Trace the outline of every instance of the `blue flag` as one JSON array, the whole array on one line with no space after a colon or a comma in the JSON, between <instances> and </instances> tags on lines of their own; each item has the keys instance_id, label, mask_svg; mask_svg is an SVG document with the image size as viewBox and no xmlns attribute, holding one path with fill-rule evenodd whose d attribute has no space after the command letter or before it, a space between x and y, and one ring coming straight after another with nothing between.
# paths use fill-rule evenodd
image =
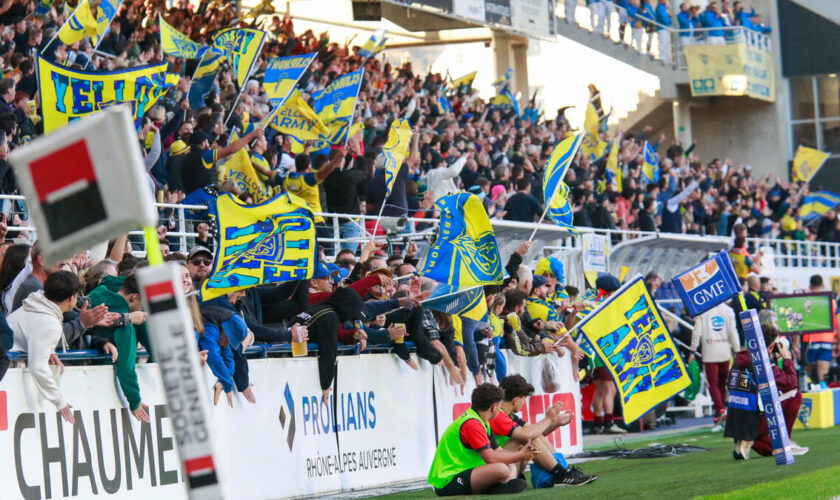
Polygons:
<instances>
[{"instance_id":1,"label":"blue flag","mask_svg":"<svg viewBox=\"0 0 840 500\"><path fill-rule=\"evenodd\" d=\"M206 105L204 100L213 88L216 76L224 57L212 51L207 51L202 57L194 74L188 93L188 98L191 109L196 110Z\"/></svg>"},{"instance_id":2,"label":"blue flag","mask_svg":"<svg viewBox=\"0 0 840 500\"><path fill-rule=\"evenodd\" d=\"M482 286L476 286L460 290L450 285L439 284L433 291L430 297L422 303L425 308L451 315L455 315L465 317L479 321L485 318L487 311L486 301Z\"/></svg>"},{"instance_id":3,"label":"blue flag","mask_svg":"<svg viewBox=\"0 0 840 500\"><path fill-rule=\"evenodd\" d=\"M569 187L562 181L565 175L583 141L585 133L580 133L565 139L556 146L546 164L543 179L543 193L546 203L550 205L546 214L548 219L557 225L567 229L575 236L579 233L573 226L573 213L569 198Z\"/></svg>"},{"instance_id":4,"label":"blue flag","mask_svg":"<svg viewBox=\"0 0 840 500\"><path fill-rule=\"evenodd\" d=\"M799 218L806 222L810 222L818 218L832 209L840 203L840 196L827 191L821 191L808 194L804 199L799 212Z\"/></svg>"},{"instance_id":5,"label":"blue flag","mask_svg":"<svg viewBox=\"0 0 840 500\"><path fill-rule=\"evenodd\" d=\"M504 280L504 274L500 254L493 230L486 212L478 197L468 193L459 193L442 197L435 203L441 209L440 233L429 249L423 272L426 277L461 288L478 285L499 284Z\"/></svg>"},{"instance_id":6,"label":"blue flag","mask_svg":"<svg viewBox=\"0 0 840 500\"><path fill-rule=\"evenodd\" d=\"M689 314L694 317L712 308L738 294L742 290L733 266L726 251L718 253L715 257L700 264L673 278L672 282L677 290Z\"/></svg>"}]
</instances>

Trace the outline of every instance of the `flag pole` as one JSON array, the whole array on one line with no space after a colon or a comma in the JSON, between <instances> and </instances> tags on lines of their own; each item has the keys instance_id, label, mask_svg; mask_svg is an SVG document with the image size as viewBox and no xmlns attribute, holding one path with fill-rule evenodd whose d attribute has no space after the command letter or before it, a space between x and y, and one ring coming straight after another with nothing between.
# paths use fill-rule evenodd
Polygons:
<instances>
[{"instance_id":1,"label":"flag pole","mask_svg":"<svg viewBox=\"0 0 840 500\"><path fill-rule=\"evenodd\" d=\"M547 203L545 208L538 222L530 236L527 242L532 242L539 228L539 226L543 221L558 191L555 191L551 196ZM571 155L570 164L574 159L580 146L582 143L582 141L578 141L577 145ZM558 181L562 182L563 178ZM563 176L565 178L565 171ZM545 196L545 193L542 194Z\"/></svg>"},{"instance_id":2,"label":"flag pole","mask_svg":"<svg viewBox=\"0 0 840 500\"><path fill-rule=\"evenodd\" d=\"M54 41L59 36L61 29L68 20L73 17L80 6L82 2L79 2L76 7L73 11L57 30L46 46L41 50L40 54L44 54Z\"/></svg>"},{"instance_id":3,"label":"flag pole","mask_svg":"<svg viewBox=\"0 0 840 500\"><path fill-rule=\"evenodd\" d=\"M108 25L100 37L98 34L98 27L97 32L98 40L96 44L93 48L92 54L98 53L98 48L105 36L109 33L110 29L110 24L116 16L120 7L123 1L122 0L115 6L114 17L109 18ZM91 63L92 58L88 58L88 59L83 70L86 70L88 65ZM97 13L101 7L97 4Z\"/></svg>"}]
</instances>

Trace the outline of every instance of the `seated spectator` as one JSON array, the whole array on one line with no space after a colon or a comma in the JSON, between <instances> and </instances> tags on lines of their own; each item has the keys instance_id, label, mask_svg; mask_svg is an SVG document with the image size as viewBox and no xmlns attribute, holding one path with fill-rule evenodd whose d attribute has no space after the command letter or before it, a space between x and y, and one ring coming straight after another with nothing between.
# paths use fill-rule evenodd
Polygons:
<instances>
[{"instance_id":1,"label":"seated spectator","mask_svg":"<svg viewBox=\"0 0 840 500\"><path fill-rule=\"evenodd\" d=\"M60 344L63 337L62 324L63 314L75 308L77 296L81 289L81 283L75 275L66 271L58 271L50 275L45 281L43 290L36 291L26 298L22 306L8 317L8 324L14 333L14 350L26 353L29 369L41 395L56 406L58 411L67 422L74 423L71 405L64 400L49 365L57 365L63 375L64 367L55 352L56 346Z\"/></svg>"}]
</instances>

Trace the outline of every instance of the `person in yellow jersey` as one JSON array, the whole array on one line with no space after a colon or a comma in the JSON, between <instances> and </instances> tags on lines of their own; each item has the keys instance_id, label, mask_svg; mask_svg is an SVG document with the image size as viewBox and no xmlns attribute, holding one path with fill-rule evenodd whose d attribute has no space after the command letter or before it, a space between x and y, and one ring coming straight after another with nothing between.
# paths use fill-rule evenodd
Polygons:
<instances>
[{"instance_id":1,"label":"person in yellow jersey","mask_svg":"<svg viewBox=\"0 0 840 500\"><path fill-rule=\"evenodd\" d=\"M312 211L317 213L322 211L319 186L343 161L347 153L346 148L339 148L331 151L328 159L321 157L325 155L316 156L316 160L320 162L327 161L317 170L312 170L312 161L308 153L298 154L295 158L295 171L284 174L280 170L272 172L265 170L262 166L254 164L255 170L259 173L270 177L270 183L281 186L284 191L295 195L304 200ZM316 224L324 224L325 220L322 216L317 215L313 218Z\"/></svg>"},{"instance_id":2,"label":"person in yellow jersey","mask_svg":"<svg viewBox=\"0 0 840 500\"><path fill-rule=\"evenodd\" d=\"M531 461L539 451L528 442L515 452L500 448L493 437L489 422L499 413L504 396L504 390L492 384L486 383L476 387L471 394L471 407L448 426L441 436L428 476L428 481L438 496L449 496L485 493L490 494L518 494L527 488L527 481L518 477L517 463Z\"/></svg>"}]
</instances>

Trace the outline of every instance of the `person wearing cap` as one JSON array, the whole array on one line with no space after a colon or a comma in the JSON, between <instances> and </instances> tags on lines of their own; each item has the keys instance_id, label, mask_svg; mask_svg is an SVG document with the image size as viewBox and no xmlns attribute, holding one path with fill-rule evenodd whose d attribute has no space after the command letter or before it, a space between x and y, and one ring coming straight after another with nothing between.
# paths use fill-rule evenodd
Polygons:
<instances>
[{"instance_id":1,"label":"person wearing cap","mask_svg":"<svg viewBox=\"0 0 840 500\"><path fill-rule=\"evenodd\" d=\"M211 136L201 130L194 130L189 139L190 150L185 157L181 172L181 178L184 188L184 192L188 194L207 185L216 185L218 175L216 163L239 151L255 138L264 136L264 128L260 126L256 128L251 132L221 148L211 149Z\"/></svg>"},{"instance_id":2,"label":"person wearing cap","mask_svg":"<svg viewBox=\"0 0 840 500\"><path fill-rule=\"evenodd\" d=\"M565 328L561 322L561 318L553 304L549 302L548 297L549 289L546 278L541 275L537 274L533 276L531 293L527 301L527 311L534 321L539 320L543 322L543 328L554 332L561 333L565 333Z\"/></svg>"},{"instance_id":3,"label":"person wearing cap","mask_svg":"<svg viewBox=\"0 0 840 500\"><path fill-rule=\"evenodd\" d=\"M615 397L617 393L616 385L608 369L597 354L594 357L594 373L595 395L593 401L593 408L595 432L600 433L625 434L627 431L617 425L613 414ZM600 302L606 299L622 286L620 282L615 276L608 274L603 274L596 279L597 298L595 302Z\"/></svg>"},{"instance_id":4,"label":"person wearing cap","mask_svg":"<svg viewBox=\"0 0 840 500\"><path fill-rule=\"evenodd\" d=\"M190 251L188 255L187 262L195 289L200 291L202 283L211 275L213 267L213 261L214 257L212 252L204 246L195 246Z\"/></svg>"},{"instance_id":5,"label":"person wearing cap","mask_svg":"<svg viewBox=\"0 0 840 500\"><path fill-rule=\"evenodd\" d=\"M340 272L336 269L331 269L323 262L319 262L315 271L313 278L309 280L310 292L310 298L313 294L320 293L332 293L333 287L332 277Z\"/></svg>"},{"instance_id":6,"label":"person wearing cap","mask_svg":"<svg viewBox=\"0 0 840 500\"><path fill-rule=\"evenodd\" d=\"M190 150L190 146L182 139L178 139L171 144L169 151L169 156L166 163L167 179L167 185L170 191L183 191L183 182L181 176L181 172L183 165L185 159Z\"/></svg>"}]
</instances>

